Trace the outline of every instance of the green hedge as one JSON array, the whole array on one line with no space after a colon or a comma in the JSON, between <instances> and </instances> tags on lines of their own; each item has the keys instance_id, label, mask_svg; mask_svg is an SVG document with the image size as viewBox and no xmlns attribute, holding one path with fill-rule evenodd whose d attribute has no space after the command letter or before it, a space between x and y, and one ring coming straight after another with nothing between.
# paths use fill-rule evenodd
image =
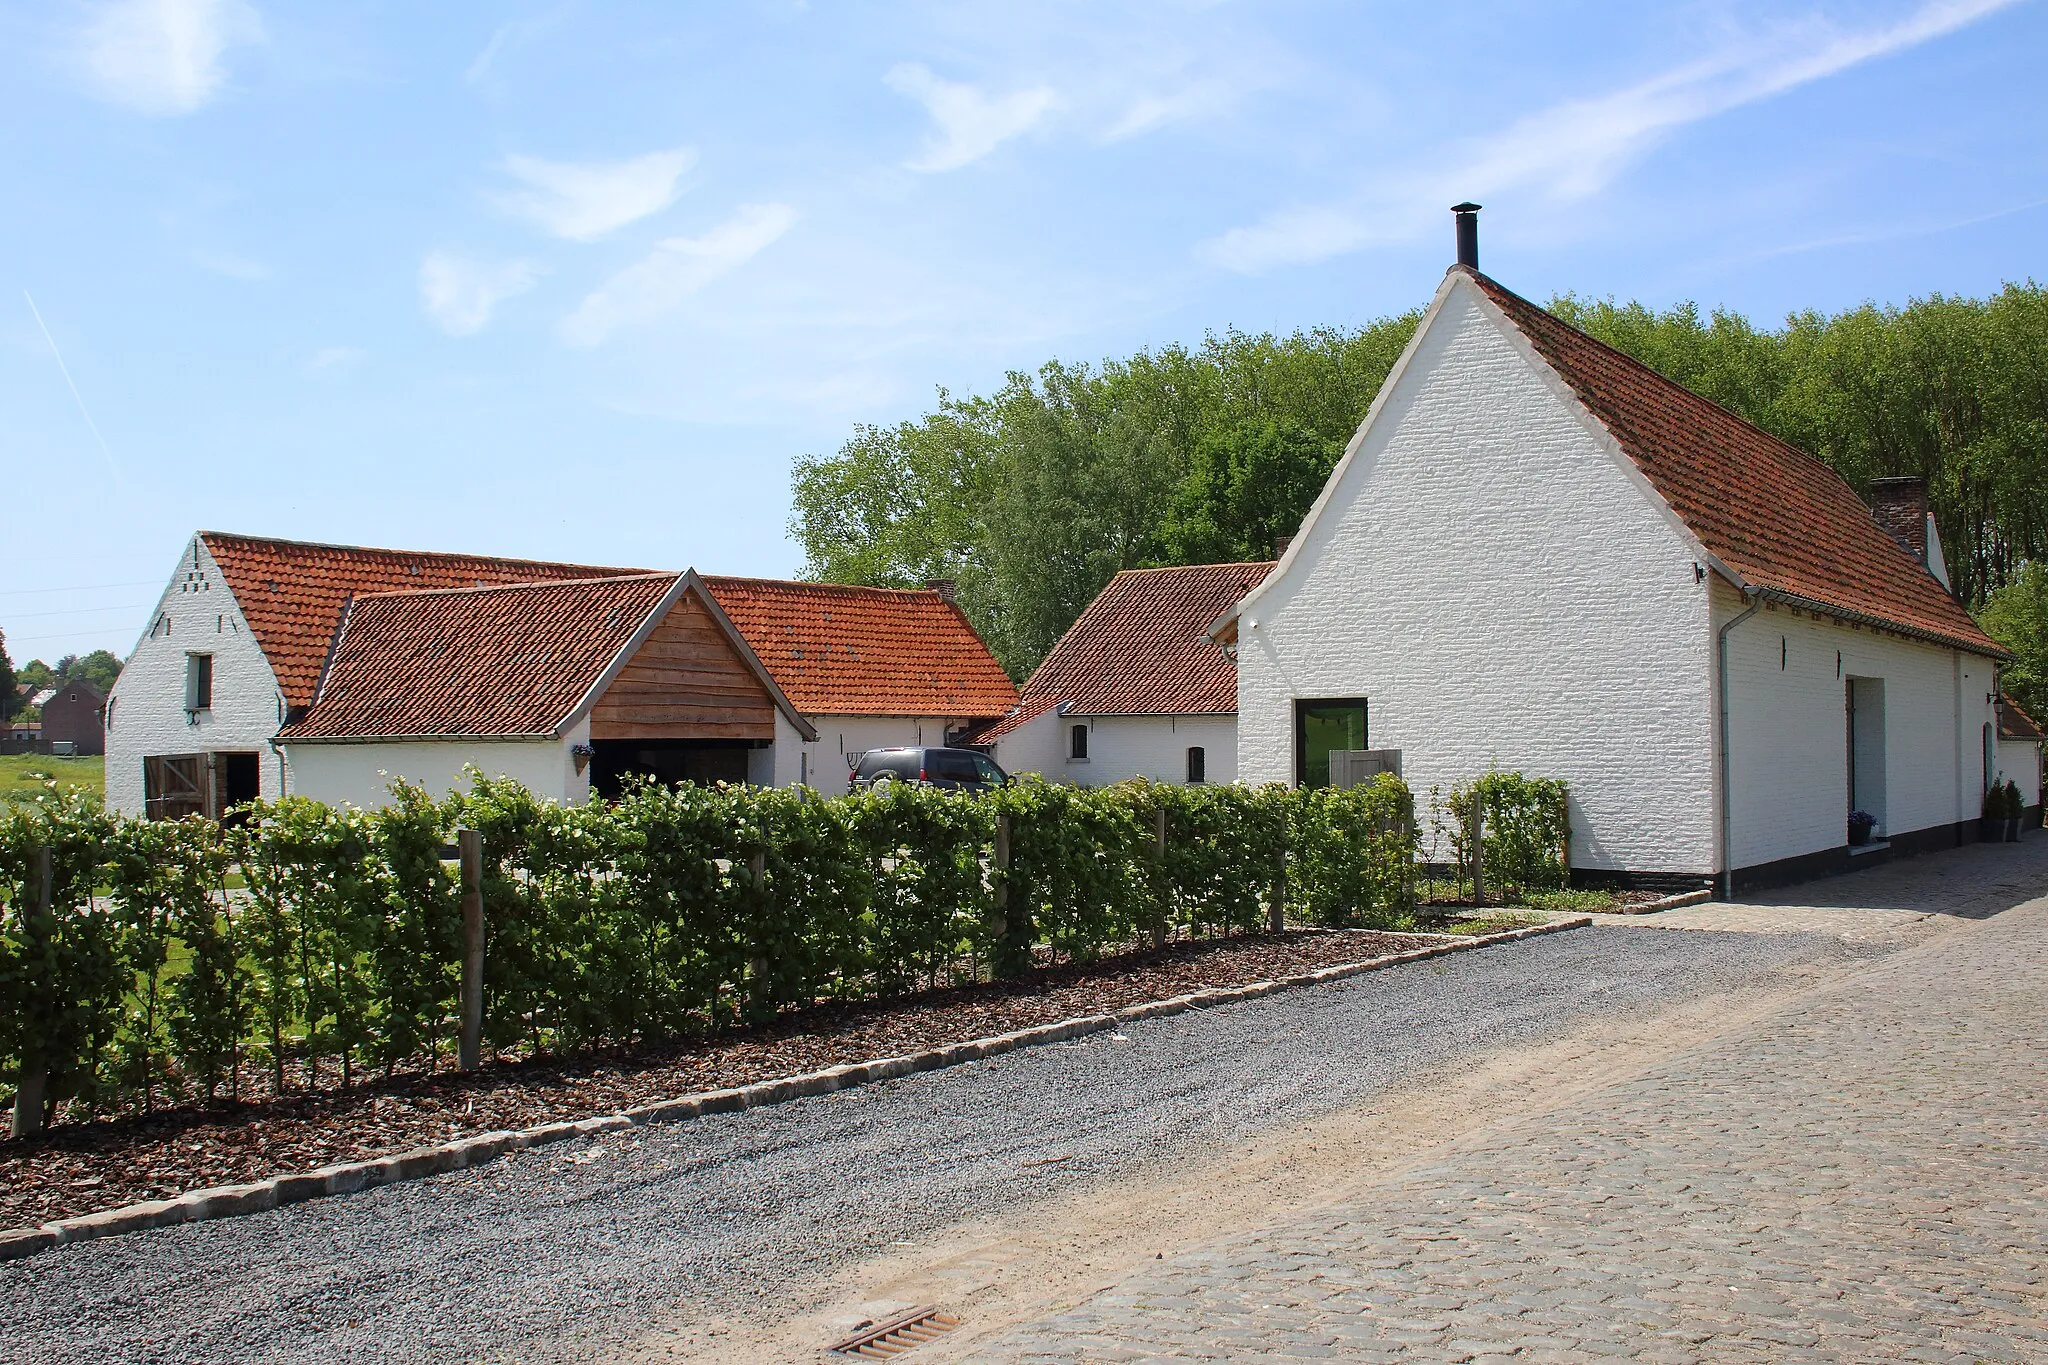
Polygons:
<instances>
[{"instance_id":1,"label":"green hedge","mask_svg":"<svg viewBox=\"0 0 2048 1365\"><path fill-rule=\"evenodd\" d=\"M829 799L805 789L636 786L617 802L559 808L512 782L482 780L442 801L400 784L389 807L371 813L293 798L259 806L235 829L196 819L154 823L115 819L85 799L52 797L0 816L0 1075L48 1074L48 1096L102 1110L234 1092L253 1065L277 1088L351 1083L368 1071L438 1065L455 1051L461 951L460 886L442 852L461 826L481 831L486 928L485 1043L495 1054L570 1052L757 1021L818 1001L867 999L1104 955L1172 937L1259 931L1279 896L1295 919L1328 926L1402 927L1413 912L1413 799L1397 778L1346 791L1127 784L1093 790L1026 781L980 798L903 785ZM38 848L54 851L48 911L32 882ZM999 824L1008 833L1008 867L995 859Z\"/></svg>"}]
</instances>

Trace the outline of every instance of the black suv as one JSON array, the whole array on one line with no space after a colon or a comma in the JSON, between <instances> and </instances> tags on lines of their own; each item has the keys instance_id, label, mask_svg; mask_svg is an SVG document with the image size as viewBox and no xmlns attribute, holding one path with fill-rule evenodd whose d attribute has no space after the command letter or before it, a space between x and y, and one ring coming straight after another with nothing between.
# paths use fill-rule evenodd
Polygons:
<instances>
[{"instance_id":1,"label":"black suv","mask_svg":"<svg viewBox=\"0 0 2048 1365\"><path fill-rule=\"evenodd\" d=\"M862 790L883 782L898 781L924 784L948 790L983 792L1005 785L1010 779L1004 771L979 751L955 748L911 746L874 749L861 754L849 775L849 790Z\"/></svg>"}]
</instances>

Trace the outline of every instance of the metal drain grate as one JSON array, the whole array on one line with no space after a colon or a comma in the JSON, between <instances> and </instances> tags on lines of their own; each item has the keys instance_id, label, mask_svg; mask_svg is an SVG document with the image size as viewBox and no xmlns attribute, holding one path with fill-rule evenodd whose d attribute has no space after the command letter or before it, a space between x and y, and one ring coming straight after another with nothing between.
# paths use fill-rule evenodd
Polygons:
<instances>
[{"instance_id":1,"label":"metal drain grate","mask_svg":"<svg viewBox=\"0 0 2048 1365\"><path fill-rule=\"evenodd\" d=\"M828 1348L827 1355L852 1358L887 1359L899 1355L955 1329L960 1323L959 1317L927 1305L883 1322L866 1326L856 1333Z\"/></svg>"}]
</instances>

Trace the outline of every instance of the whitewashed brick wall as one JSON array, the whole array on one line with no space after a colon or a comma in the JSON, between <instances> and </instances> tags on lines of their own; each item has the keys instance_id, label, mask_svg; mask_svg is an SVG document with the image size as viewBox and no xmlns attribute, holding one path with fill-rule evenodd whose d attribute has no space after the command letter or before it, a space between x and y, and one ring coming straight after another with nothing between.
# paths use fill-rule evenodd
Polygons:
<instances>
[{"instance_id":1,"label":"whitewashed brick wall","mask_svg":"<svg viewBox=\"0 0 2048 1365\"><path fill-rule=\"evenodd\" d=\"M1481 306L1470 282L1454 276L1435 319L1341 472L1326 509L1239 621L1238 778L1251 782L1294 780L1294 699L1362 696L1369 700L1369 745L1402 749L1405 776L1420 796L1499 766L1570 783L1575 866L1702 874L1715 868L1709 591L1695 576L1695 550L1623 455L1603 448L1579 411Z\"/></svg>"},{"instance_id":2,"label":"whitewashed brick wall","mask_svg":"<svg viewBox=\"0 0 2048 1365\"><path fill-rule=\"evenodd\" d=\"M587 719L559 740L521 741L468 740L424 743L356 744L287 744L296 794L331 804L350 804L367 810L388 804L391 784L401 778L423 787L436 797L469 787L471 779L466 769L472 765L487 776L517 780L543 799L566 805L581 804L589 796L589 768L576 772L571 748L589 741Z\"/></svg>"},{"instance_id":3,"label":"whitewashed brick wall","mask_svg":"<svg viewBox=\"0 0 2048 1365\"><path fill-rule=\"evenodd\" d=\"M1884 681L1884 800L1878 835L1904 833L1976 819L1984 785L1982 727L1994 718L1985 697L1995 689L1992 661L1767 605L1729 633L1734 848L1737 867L1748 867L1843 845L1849 804L1846 681L1857 676ZM1742 608L1737 592L1722 585L1715 594L1716 628Z\"/></svg>"},{"instance_id":4,"label":"whitewashed brick wall","mask_svg":"<svg viewBox=\"0 0 2048 1365\"><path fill-rule=\"evenodd\" d=\"M1069 714L1058 723L1060 765L1045 776L1093 788L1140 776L1164 783L1185 784L1187 773L1187 748L1200 745L1206 749L1207 783L1234 782L1236 775L1236 718L1231 716L1123 716L1079 717ZM1083 763L1070 760L1070 731L1074 725L1085 723L1090 727L1089 759Z\"/></svg>"},{"instance_id":5,"label":"whitewashed brick wall","mask_svg":"<svg viewBox=\"0 0 2048 1365\"><path fill-rule=\"evenodd\" d=\"M284 699L268 662L252 635L217 565L196 536L183 553L146 634L127 661L110 695L110 716L106 739L106 800L113 810L130 815L144 814L144 758L154 756L240 750L258 753L262 797L275 800L287 786L285 761L269 744L284 720ZM213 707L193 717L185 711L187 654L210 653L214 658Z\"/></svg>"}]
</instances>

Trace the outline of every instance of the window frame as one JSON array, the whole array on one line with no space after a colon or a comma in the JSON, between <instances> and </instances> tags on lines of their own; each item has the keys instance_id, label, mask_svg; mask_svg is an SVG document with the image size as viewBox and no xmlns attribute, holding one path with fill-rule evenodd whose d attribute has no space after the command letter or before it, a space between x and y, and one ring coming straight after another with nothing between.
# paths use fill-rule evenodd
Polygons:
<instances>
[{"instance_id":1,"label":"window frame","mask_svg":"<svg viewBox=\"0 0 2048 1365\"><path fill-rule=\"evenodd\" d=\"M192 713L211 711L214 688L214 655L209 652L187 651L185 710Z\"/></svg>"},{"instance_id":2,"label":"window frame","mask_svg":"<svg viewBox=\"0 0 2048 1365\"><path fill-rule=\"evenodd\" d=\"M1369 699L1363 696L1294 698L1294 781L1297 788L1307 788L1307 771L1306 714L1309 710L1354 707L1360 712L1362 736L1361 748L1370 748L1370 716Z\"/></svg>"},{"instance_id":3,"label":"window frame","mask_svg":"<svg viewBox=\"0 0 2048 1365\"><path fill-rule=\"evenodd\" d=\"M1193 745L1186 748L1186 785L1206 785L1206 745Z\"/></svg>"},{"instance_id":4,"label":"window frame","mask_svg":"<svg viewBox=\"0 0 2048 1365\"><path fill-rule=\"evenodd\" d=\"M1090 750L1089 727L1086 722L1076 722L1070 728L1068 762L1090 762Z\"/></svg>"}]
</instances>

